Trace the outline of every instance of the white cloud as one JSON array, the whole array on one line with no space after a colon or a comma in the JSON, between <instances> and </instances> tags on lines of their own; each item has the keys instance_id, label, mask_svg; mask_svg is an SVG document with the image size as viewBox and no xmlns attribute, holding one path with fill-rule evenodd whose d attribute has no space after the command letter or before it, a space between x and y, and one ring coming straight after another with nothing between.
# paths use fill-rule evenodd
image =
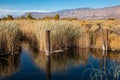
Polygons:
<instances>
[{"instance_id":1,"label":"white cloud","mask_svg":"<svg viewBox=\"0 0 120 80\"><path fill-rule=\"evenodd\" d=\"M0 9L0 17L6 16L7 15L11 15L16 16L21 15L26 12L50 12L52 11L39 10L12 10L4 9Z\"/></svg>"},{"instance_id":2,"label":"white cloud","mask_svg":"<svg viewBox=\"0 0 120 80\"><path fill-rule=\"evenodd\" d=\"M0 12L11 12L9 13L13 12L18 13L31 12L50 12L52 11L40 10L10 10L4 9L0 9Z\"/></svg>"}]
</instances>

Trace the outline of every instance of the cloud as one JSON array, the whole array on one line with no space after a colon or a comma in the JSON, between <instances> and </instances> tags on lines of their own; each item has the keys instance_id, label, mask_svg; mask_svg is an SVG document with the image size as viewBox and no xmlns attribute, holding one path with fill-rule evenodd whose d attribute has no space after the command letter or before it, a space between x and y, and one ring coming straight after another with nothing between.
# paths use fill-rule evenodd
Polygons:
<instances>
[{"instance_id":1,"label":"cloud","mask_svg":"<svg viewBox=\"0 0 120 80\"><path fill-rule=\"evenodd\" d=\"M52 11L40 10L12 10L4 9L0 9L0 17L3 17L9 15L18 16L24 14L26 12L50 12Z\"/></svg>"},{"instance_id":2,"label":"cloud","mask_svg":"<svg viewBox=\"0 0 120 80\"><path fill-rule=\"evenodd\" d=\"M4 9L0 9L0 12L2 12L12 13L16 12L14 13L18 13L31 12L50 12L52 11L40 10L10 10Z\"/></svg>"}]
</instances>

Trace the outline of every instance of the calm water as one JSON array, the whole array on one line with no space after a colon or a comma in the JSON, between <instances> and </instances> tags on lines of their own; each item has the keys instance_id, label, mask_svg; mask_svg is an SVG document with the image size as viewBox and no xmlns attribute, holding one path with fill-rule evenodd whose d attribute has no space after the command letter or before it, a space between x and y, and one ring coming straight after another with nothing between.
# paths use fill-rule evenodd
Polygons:
<instances>
[{"instance_id":1,"label":"calm water","mask_svg":"<svg viewBox=\"0 0 120 80\"><path fill-rule=\"evenodd\" d=\"M67 51L63 53L54 53L49 57L45 56L45 53L40 53L33 50L28 45L24 45L21 53L13 56L4 56L0 57L0 80L120 80L120 53L118 52L104 52L99 50L87 49L74 49L70 51Z\"/></svg>"}]
</instances>

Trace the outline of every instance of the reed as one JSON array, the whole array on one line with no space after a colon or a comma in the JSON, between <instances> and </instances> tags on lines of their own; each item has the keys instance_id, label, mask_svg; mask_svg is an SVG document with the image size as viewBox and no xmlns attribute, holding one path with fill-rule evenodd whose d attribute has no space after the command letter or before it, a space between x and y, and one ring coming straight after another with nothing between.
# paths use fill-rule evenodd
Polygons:
<instances>
[{"instance_id":1,"label":"reed","mask_svg":"<svg viewBox=\"0 0 120 80\"><path fill-rule=\"evenodd\" d=\"M9 21L7 22L1 21L0 24L0 45L1 53L9 53L7 52L13 53L15 50L15 46L19 47L17 46L19 46L18 42L19 44L18 40L19 42L20 36L21 34L19 33L21 33L19 28L18 24L15 23L10 21L9 23Z\"/></svg>"},{"instance_id":2,"label":"reed","mask_svg":"<svg viewBox=\"0 0 120 80\"><path fill-rule=\"evenodd\" d=\"M81 31L79 25L76 25L72 23L74 22L66 21L59 21L51 20L49 21L41 21L40 23L36 23L36 26L34 31L33 32L36 36L40 45L39 44L40 49L45 50L45 34L46 30L50 30L51 31L50 35L51 33L51 42L52 50L56 50L65 48L72 47L76 46L76 45L75 43L80 36L81 35Z\"/></svg>"},{"instance_id":3,"label":"reed","mask_svg":"<svg viewBox=\"0 0 120 80\"><path fill-rule=\"evenodd\" d=\"M25 38L26 36L28 39L32 41L37 42L38 45L34 45L37 47L39 47L39 49L45 51L45 36L46 30L50 30L51 31L50 35L51 33L51 42L52 50L61 49L68 47L76 46L76 42L79 37L80 37L81 33L81 31L80 26L78 22L74 24L74 22L73 21L57 20L26 20L22 21L15 21L21 25L21 27L20 28Z\"/></svg>"},{"instance_id":4,"label":"reed","mask_svg":"<svg viewBox=\"0 0 120 80\"><path fill-rule=\"evenodd\" d=\"M3 27L8 29L2 30L3 28L2 26L0 33L6 32L4 35L0 35L1 37L6 35L8 34L7 30L10 32L8 33L12 34L16 34L19 32L17 32L18 28L22 33L22 40L29 42L35 47L39 49L44 51L46 50L45 45L45 34L46 30L50 30L51 32L51 44L52 50L65 49L63 48L74 47L90 47L95 48L102 49L102 39L100 30L103 29L107 29L109 30L108 39L108 48L112 50L119 50L120 48L120 41L119 43L120 38L118 33L115 32L119 32L119 30L120 20L84 20L76 21L58 20L15 20L11 21L7 21L5 22L1 21L1 25L4 26L13 26L11 27ZM8 39L6 38L3 40L5 41ZM7 43L5 42L1 42L5 44ZM101 27L98 25L99 23L101 26ZM9 30L13 31L11 33ZM15 24L19 24L19 26L17 25ZM13 37L15 36L13 35L12 35ZM1 38L0 42L2 40ZM18 27L15 27L16 26Z\"/></svg>"}]
</instances>

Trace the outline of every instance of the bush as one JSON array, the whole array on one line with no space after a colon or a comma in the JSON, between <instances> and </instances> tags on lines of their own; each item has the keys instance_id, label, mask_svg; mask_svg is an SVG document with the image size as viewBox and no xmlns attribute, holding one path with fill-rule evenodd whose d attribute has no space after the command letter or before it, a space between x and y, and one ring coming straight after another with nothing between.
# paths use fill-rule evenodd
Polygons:
<instances>
[{"instance_id":1,"label":"bush","mask_svg":"<svg viewBox=\"0 0 120 80\"><path fill-rule=\"evenodd\" d=\"M13 20L14 19L12 15L7 15L7 20Z\"/></svg>"},{"instance_id":2,"label":"bush","mask_svg":"<svg viewBox=\"0 0 120 80\"><path fill-rule=\"evenodd\" d=\"M43 16L43 20L48 20L53 19L49 16L45 16L44 18Z\"/></svg>"},{"instance_id":3,"label":"bush","mask_svg":"<svg viewBox=\"0 0 120 80\"><path fill-rule=\"evenodd\" d=\"M57 14L53 17L55 20L59 20L60 17L59 14Z\"/></svg>"},{"instance_id":4,"label":"bush","mask_svg":"<svg viewBox=\"0 0 120 80\"><path fill-rule=\"evenodd\" d=\"M115 18L108 18L108 20L115 20Z\"/></svg>"},{"instance_id":5,"label":"bush","mask_svg":"<svg viewBox=\"0 0 120 80\"><path fill-rule=\"evenodd\" d=\"M29 19L36 19L32 17L31 13L29 13L26 18Z\"/></svg>"},{"instance_id":6,"label":"bush","mask_svg":"<svg viewBox=\"0 0 120 80\"><path fill-rule=\"evenodd\" d=\"M62 18L62 20L68 20L72 21L73 20L77 20L77 18Z\"/></svg>"}]
</instances>

